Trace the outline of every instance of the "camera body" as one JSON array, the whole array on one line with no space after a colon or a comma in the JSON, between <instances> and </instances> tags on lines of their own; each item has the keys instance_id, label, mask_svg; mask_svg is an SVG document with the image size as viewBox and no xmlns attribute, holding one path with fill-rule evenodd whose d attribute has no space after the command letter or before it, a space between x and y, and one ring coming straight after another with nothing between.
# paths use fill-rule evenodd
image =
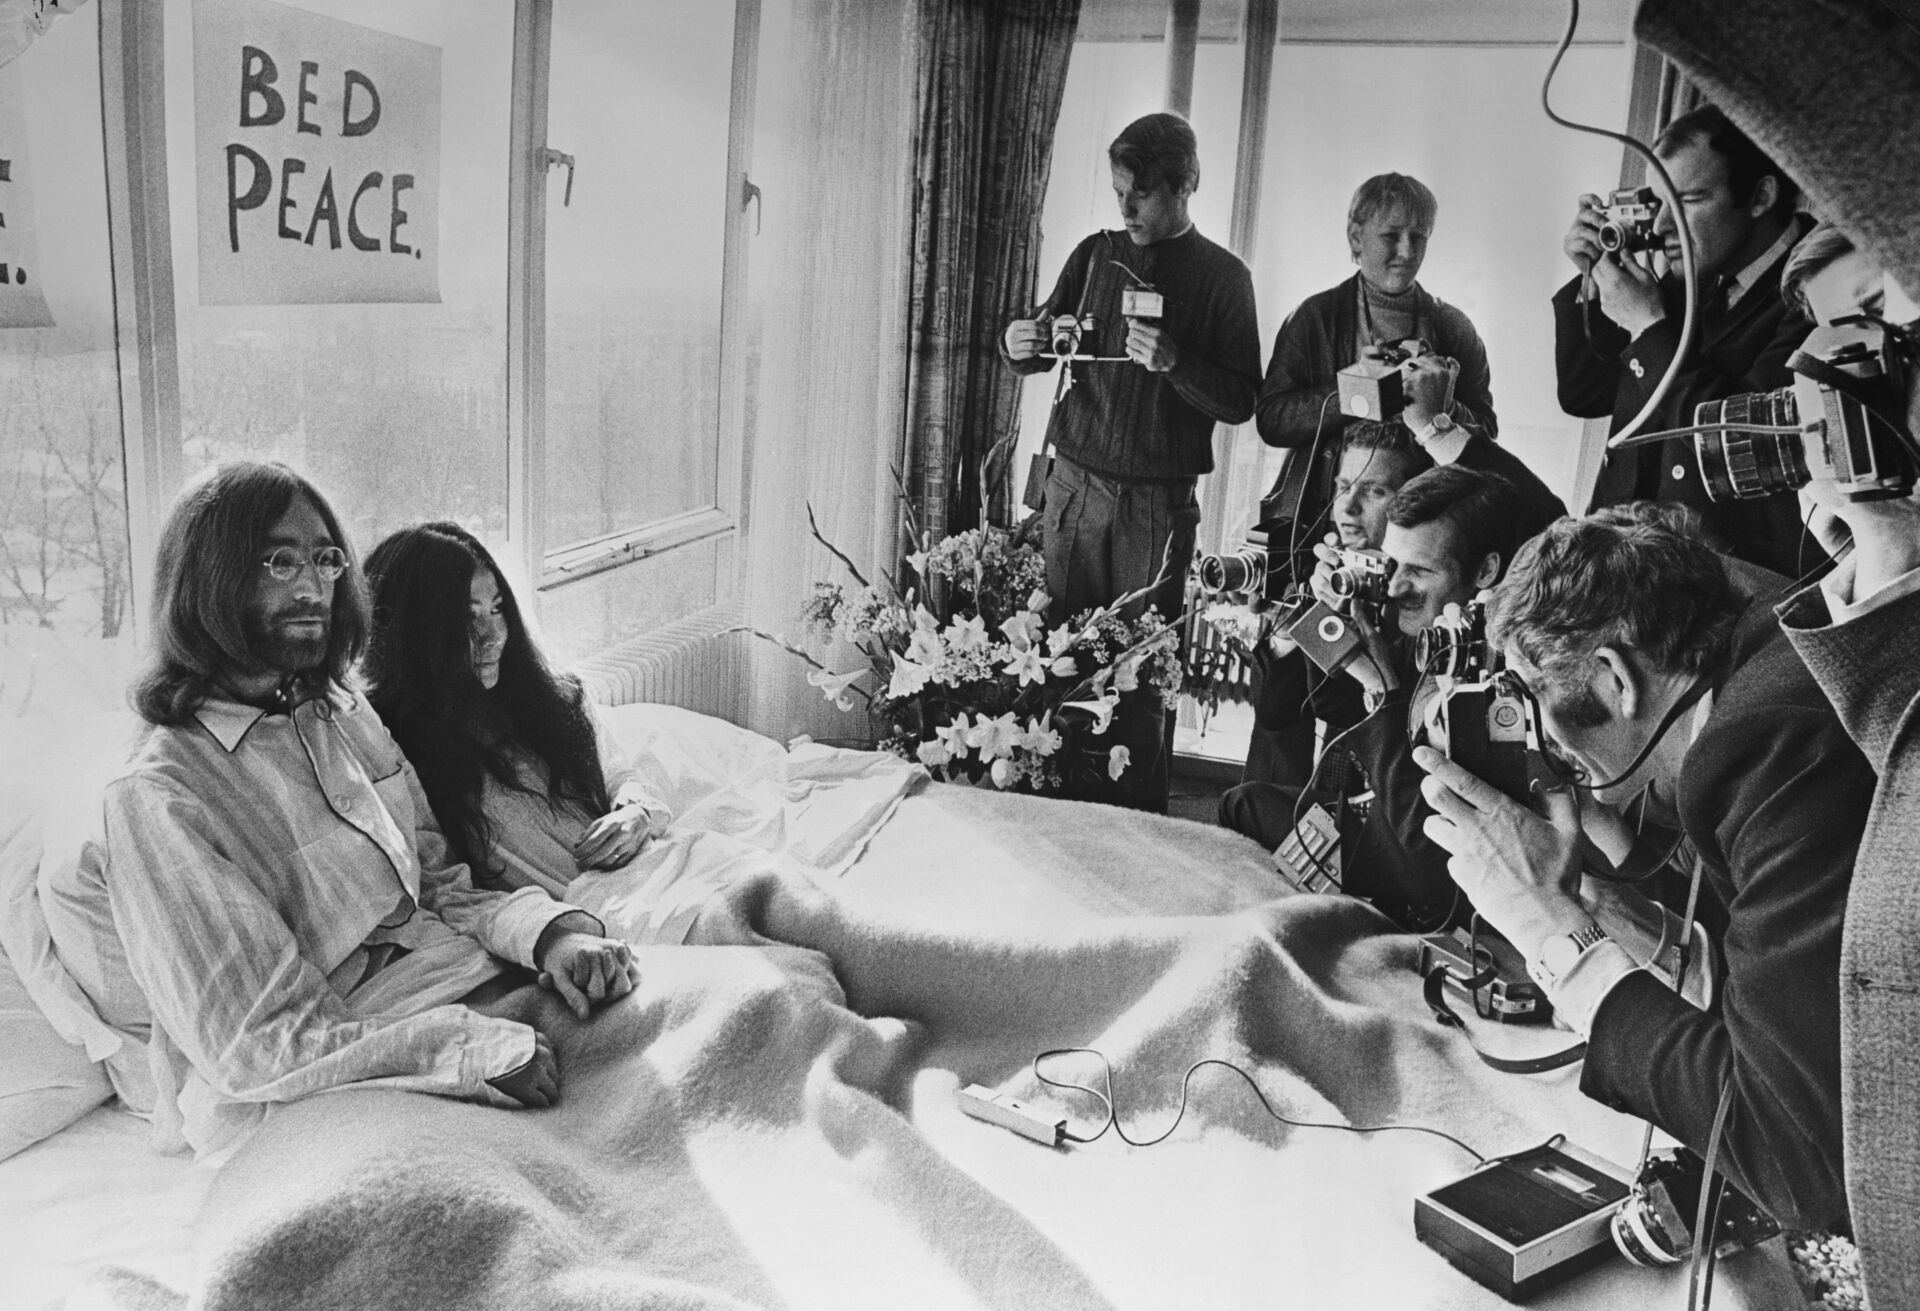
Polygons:
<instances>
[{"instance_id":1,"label":"camera body","mask_svg":"<svg viewBox=\"0 0 1920 1311\"><path fill-rule=\"evenodd\" d=\"M1376 550L1340 547L1338 564L1332 571L1330 585L1338 601L1337 607L1317 599L1285 624L1287 634L1319 669L1328 674L1338 672L1362 652L1363 644L1351 616L1361 613L1373 627L1379 627L1393 562Z\"/></svg>"},{"instance_id":2,"label":"camera body","mask_svg":"<svg viewBox=\"0 0 1920 1311\"><path fill-rule=\"evenodd\" d=\"M1693 1229L1705 1175L1704 1161L1689 1148L1678 1147L1651 1155L1633 1183L1631 1194L1611 1218L1611 1231L1618 1250L1634 1265L1652 1267L1676 1264L1688 1257L1694 1245ZM1779 1225L1740 1190L1724 1180L1713 1238L1717 1254L1723 1257L1766 1241L1781 1231Z\"/></svg>"},{"instance_id":3,"label":"camera body","mask_svg":"<svg viewBox=\"0 0 1920 1311\"><path fill-rule=\"evenodd\" d=\"M1416 735L1458 765L1523 805L1532 805L1532 752L1541 750L1537 707L1523 683L1500 669L1497 654L1487 645L1484 594L1463 606L1449 605L1437 621L1416 636L1415 652L1419 670L1441 676L1444 690L1430 701Z\"/></svg>"},{"instance_id":4,"label":"camera body","mask_svg":"<svg viewBox=\"0 0 1920 1311\"><path fill-rule=\"evenodd\" d=\"M1417 971L1424 979L1436 966L1445 966L1444 985L1457 994L1470 999L1477 1015L1503 1023L1544 1023L1552 1018L1553 1010L1550 1000L1527 972L1524 956L1508 941L1483 927L1476 940L1470 939L1466 931L1458 928L1420 938ZM1490 965L1495 976L1482 987L1470 990L1463 986Z\"/></svg>"},{"instance_id":5,"label":"camera body","mask_svg":"<svg viewBox=\"0 0 1920 1311\"><path fill-rule=\"evenodd\" d=\"M1077 317L1066 312L1053 317L1047 324L1047 347L1038 353L1045 358L1068 359L1079 354L1083 338L1096 329L1096 318L1090 314Z\"/></svg>"},{"instance_id":6,"label":"camera body","mask_svg":"<svg viewBox=\"0 0 1920 1311\"><path fill-rule=\"evenodd\" d=\"M1659 249L1664 243L1653 229L1661 207L1661 201L1650 186L1634 189L1613 190L1604 211L1606 216L1599 228L1597 238L1599 245L1608 252L1632 252Z\"/></svg>"},{"instance_id":7,"label":"camera body","mask_svg":"<svg viewBox=\"0 0 1920 1311\"><path fill-rule=\"evenodd\" d=\"M1896 423L1905 411L1905 377L1910 365L1897 341L1877 324L1844 321L1817 329L1787 361L1796 378L1791 386L1764 393L1744 393L1696 406L1695 426L1719 426L1723 430L1694 434L1695 453L1709 498L1718 501L1754 498L1797 489L1815 481L1831 482L1846 499L1856 501L1904 497L1915 487L1916 458L1914 438Z\"/></svg>"},{"instance_id":8,"label":"camera body","mask_svg":"<svg viewBox=\"0 0 1920 1311\"><path fill-rule=\"evenodd\" d=\"M1386 421L1399 415L1406 403L1404 366L1409 360L1432 351L1427 343L1419 339L1408 339L1379 346L1380 358L1364 358L1338 371L1336 378L1340 408L1343 413L1359 418Z\"/></svg>"},{"instance_id":9,"label":"camera body","mask_svg":"<svg viewBox=\"0 0 1920 1311\"><path fill-rule=\"evenodd\" d=\"M1295 519L1283 509L1287 499L1284 489L1276 485L1260 503L1259 516L1238 551L1199 556L1197 567L1200 586L1207 594L1240 593L1263 606L1282 604L1311 573L1315 558L1310 540L1296 533Z\"/></svg>"}]
</instances>

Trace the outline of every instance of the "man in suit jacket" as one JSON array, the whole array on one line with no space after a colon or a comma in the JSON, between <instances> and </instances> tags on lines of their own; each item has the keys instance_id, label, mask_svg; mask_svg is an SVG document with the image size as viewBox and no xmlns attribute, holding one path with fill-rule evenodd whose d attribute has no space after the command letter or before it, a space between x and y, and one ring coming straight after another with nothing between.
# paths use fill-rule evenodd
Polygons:
<instances>
[{"instance_id":1,"label":"man in suit jacket","mask_svg":"<svg viewBox=\"0 0 1920 1311\"><path fill-rule=\"evenodd\" d=\"M1729 1109L1715 1164L1785 1227L1826 1229L1846 1223L1841 1116L1841 933L1856 850L1874 787L1873 771L1776 625L1770 608L1737 588L1725 563L1703 543L1660 520L1563 519L1521 550L1490 605L1488 637L1537 697L1541 728L1597 805L1577 803L1571 787L1547 795L1542 816L1424 747L1415 752L1435 814L1426 833L1453 854L1448 870L1481 914L1520 950L1560 1016L1589 1039L1581 1090L1605 1104L1646 1118L1705 1156L1722 1099ZM1658 907L1629 885L1582 877L1581 833L1619 862L1633 834L1609 809L1639 798L1656 821L1678 820L1703 888L1728 914L1717 936Z\"/></svg>"},{"instance_id":2,"label":"man in suit jacket","mask_svg":"<svg viewBox=\"0 0 1920 1311\"><path fill-rule=\"evenodd\" d=\"M1786 359L1812 326L1779 297L1779 268L1809 222L1793 212L1798 188L1715 107L1706 106L1672 121L1654 146L1673 179L1693 236L1700 301L1696 342L1661 405L1639 431L1654 432L1690 426L1699 402L1789 385ZM1599 232L1607 219L1599 196L1583 195L1563 248L1581 273L1554 296L1558 398L1565 412L1587 418L1610 416L1616 433L1640 412L1680 350L1684 308L1678 232L1671 211L1663 204L1653 231L1669 270L1656 277L1649 256L1602 249ZM1824 559L1802 528L1796 499L1789 490L1753 500L1711 500L1689 436L1611 452L1601 472L1589 509L1640 499L1679 501L1698 511L1711 544L1793 579Z\"/></svg>"}]
</instances>

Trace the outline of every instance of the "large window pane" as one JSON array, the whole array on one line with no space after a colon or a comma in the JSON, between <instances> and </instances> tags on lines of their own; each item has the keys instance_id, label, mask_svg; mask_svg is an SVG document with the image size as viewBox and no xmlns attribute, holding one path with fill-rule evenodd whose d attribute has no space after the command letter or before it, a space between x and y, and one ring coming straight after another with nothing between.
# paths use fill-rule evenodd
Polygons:
<instances>
[{"instance_id":1,"label":"large window pane","mask_svg":"<svg viewBox=\"0 0 1920 1311\"><path fill-rule=\"evenodd\" d=\"M550 171L547 213L547 415L544 543L549 551L718 504L721 307L734 6L719 0L556 0L552 25L548 143L577 160L569 203L565 168Z\"/></svg>"},{"instance_id":2,"label":"large window pane","mask_svg":"<svg viewBox=\"0 0 1920 1311\"><path fill-rule=\"evenodd\" d=\"M430 517L454 518L497 541L507 525L506 346L507 192L514 4L509 0L303 0L303 9L440 48L441 96L439 231L421 237L437 241L441 303L233 306L200 304L194 162L192 5L187 0L167 0L167 136L186 468L240 456L280 458L310 474L332 495L361 548L400 523ZM291 86L299 53L282 54ZM317 207L310 193L301 214Z\"/></svg>"},{"instance_id":3,"label":"large window pane","mask_svg":"<svg viewBox=\"0 0 1920 1311\"><path fill-rule=\"evenodd\" d=\"M0 329L0 717L112 707L121 704L133 646L98 67L98 10L90 7L60 22L3 71L24 114L25 139L7 141L8 182L32 181L31 209L21 187L6 187L0 205L10 229L36 233L37 267L16 269L43 293L54 327Z\"/></svg>"}]
</instances>

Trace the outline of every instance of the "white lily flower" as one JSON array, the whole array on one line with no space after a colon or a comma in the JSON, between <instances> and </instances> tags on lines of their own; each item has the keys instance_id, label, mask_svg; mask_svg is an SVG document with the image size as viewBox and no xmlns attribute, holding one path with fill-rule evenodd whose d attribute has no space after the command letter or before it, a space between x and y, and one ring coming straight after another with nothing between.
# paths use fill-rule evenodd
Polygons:
<instances>
[{"instance_id":1,"label":"white lily flower","mask_svg":"<svg viewBox=\"0 0 1920 1311\"><path fill-rule=\"evenodd\" d=\"M1059 749L1062 744L1061 734L1051 728L1050 715L1046 720L1030 719L1027 730L1022 739L1021 746L1035 756L1046 758Z\"/></svg>"},{"instance_id":2,"label":"white lily flower","mask_svg":"<svg viewBox=\"0 0 1920 1311\"><path fill-rule=\"evenodd\" d=\"M847 690L865 671L857 670L842 674L822 669L808 671L806 678L809 684L821 690L824 697L842 711L852 709L853 701Z\"/></svg>"},{"instance_id":3,"label":"white lily flower","mask_svg":"<svg viewBox=\"0 0 1920 1311\"><path fill-rule=\"evenodd\" d=\"M1044 613L1051 603L1051 599L1044 589L1036 589L1028 597L1026 609L1036 613Z\"/></svg>"},{"instance_id":4,"label":"white lily flower","mask_svg":"<svg viewBox=\"0 0 1920 1311\"><path fill-rule=\"evenodd\" d=\"M939 625L938 619L923 605L915 605L913 611L913 624L917 630L933 633L937 632Z\"/></svg>"},{"instance_id":5,"label":"white lily flower","mask_svg":"<svg viewBox=\"0 0 1920 1311\"><path fill-rule=\"evenodd\" d=\"M1109 729L1118 697L1104 696L1098 700L1066 702L1063 708L1085 709L1095 717L1091 731L1096 735L1105 734Z\"/></svg>"},{"instance_id":6,"label":"white lily flower","mask_svg":"<svg viewBox=\"0 0 1920 1311\"><path fill-rule=\"evenodd\" d=\"M932 670L925 666L900 656L895 661L887 693L890 698L903 699L919 693L931 678Z\"/></svg>"},{"instance_id":7,"label":"white lily flower","mask_svg":"<svg viewBox=\"0 0 1920 1311\"><path fill-rule=\"evenodd\" d=\"M964 711L954 718L951 724L936 729L936 736L945 743L951 760L965 758L970 749L969 737L972 731L968 715Z\"/></svg>"},{"instance_id":8,"label":"white lily flower","mask_svg":"<svg viewBox=\"0 0 1920 1311\"><path fill-rule=\"evenodd\" d=\"M916 574L925 576L929 555L927 551L923 550L907 554L905 558L906 562Z\"/></svg>"},{"instance_id":9,"label":"white lily flower","mask_svg":"<svg viewBox=\"0 0 1920 1311\"><path fill-rule=\"evenodd\" d=\"M1072 678L1078 673L1077 660L1071 656L1060 656L1048 662L1048 669L1052 675L1062 678Z\"/></svg>"},{"instance_id":10,"label":"white lily flower","mask_svg":"<svg viewBox=\"0 0 1920 1311\"><path fill-rule=\"evenodd\" d=\"M1009 713L990 719L982 719L968 734L967 740L979 753L983 760L993 760L1010 756L1018 744L1021 733L1015 716Z\"/></svg>"},{"instance_id":11,"label":"white lily flower","mask_svg":"<svg viewBox=\"0 0 1920 1311\"><path fill-rule=\"evenodd\" d=\"M964 618L955 618L944 631L942 635L948 647L957 654L969 654L986 648L991 643L983 620L977 615Z\"/></svg>"},{"instance_id":12,"label":"white lily flower","mask_svg":"<svg viewBox=\"0 0 1920 1311\"><path fill-rule=\"evenodd\" d=\"M1067 626L1063 625L1052 630L1047 637L1048 654L1053 657L1060 657L1070 648L1080 635Z\"/></svg>"},{"instance_id":13,"label":"white lily flower","mask_svg":"<svg viewBox=\"0 0 1920 1311\"><path fill-rule=\"evenodd\" d=\"M999 628L1016 648L1024 649L1034 644L1045 632L1044 622L1039 614L1029 611L1025 611L1010 617Z\"/></svg>"},{"instance_id":14,"label":"white lily flower","mask_svg":"<svg viewBox=\"0 0 1920 1311\"><path fill-rule=\"evenodd\" d=\"M910 639L905 655L907 659L919 664L931 667L938 665L944 656L938 633L926 628L916 628Z\"/></svg>"},{"instance_id":15,"label":"white lily flower","mask_svg":"<svg viewBox=\"0 0 1920 1311\"><path fill-rule=\"evenodd\" d=\"M1118 692L1129 692L1138 688L1139 658L1135 656L1121 661L1113 667L1113 688Z\"/></svg>"},{"instance_id":16,"label":"white lily flower","mask_svg":"<svg viewBox=\"0 0 1920 1311\"><path fill-rule=\"evenodd\" d=\"M1047 666L1038 647L1029 645L1015 651L1012 657L1003 667L1003 673L1017 677L1021 686L1044 683L1047 674Z\"/></svg>"},{"instance_id":17,"label":"white lily flower","mask_svg":"<svg viewBox=\"0 0 1920 1311\"><path fill-rule=\"evenodd\" d=\"M1003 789L1016 779L1017 770L1012 760L1008 758L1002 758L994 761L990 767L989 774L995 786Z\"/></svg>"},{"instance_id":18,"label":"white lily flower","mask_svg":"<svg viewBox=\"0 0 1920 1311\"><path fill-rule=\"evenodd\" d=\"M953 756L949 743L942 737L937 735L936 737L920 742L916 749L918 761L929 768L935 768L946 765Z\"/></svg>"},{"instance_id":19,"label":"white lily flower","mask_svg":"<svg viewBox=\"0 0 1920 1311\"><path fill-rule=\"evenodd\" d=\"M1117 781L1128 767L1130 763L1130 751L1128 747L1116 745L1110 749L1109 754L1108 771L1110 779Z\"/></svg>"}]
</instances>

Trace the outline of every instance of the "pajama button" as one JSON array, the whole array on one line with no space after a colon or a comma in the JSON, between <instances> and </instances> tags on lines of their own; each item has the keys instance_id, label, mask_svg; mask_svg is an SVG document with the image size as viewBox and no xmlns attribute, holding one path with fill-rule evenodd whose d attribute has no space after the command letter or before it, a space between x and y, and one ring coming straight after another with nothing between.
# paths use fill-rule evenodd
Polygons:
<instances>
[{"instance_id":1,"label":"pajama button","mask_svg":"<svg viewBox=\"0 0 1920 1311\"><path fill-rule=\"evenodd\" d=\"M1686 471L1684 465L1680 464L1676 464L1672 467L1671 474L1672 478L1677 481L1684 481Z\"/></svg>"}]
</instances>

